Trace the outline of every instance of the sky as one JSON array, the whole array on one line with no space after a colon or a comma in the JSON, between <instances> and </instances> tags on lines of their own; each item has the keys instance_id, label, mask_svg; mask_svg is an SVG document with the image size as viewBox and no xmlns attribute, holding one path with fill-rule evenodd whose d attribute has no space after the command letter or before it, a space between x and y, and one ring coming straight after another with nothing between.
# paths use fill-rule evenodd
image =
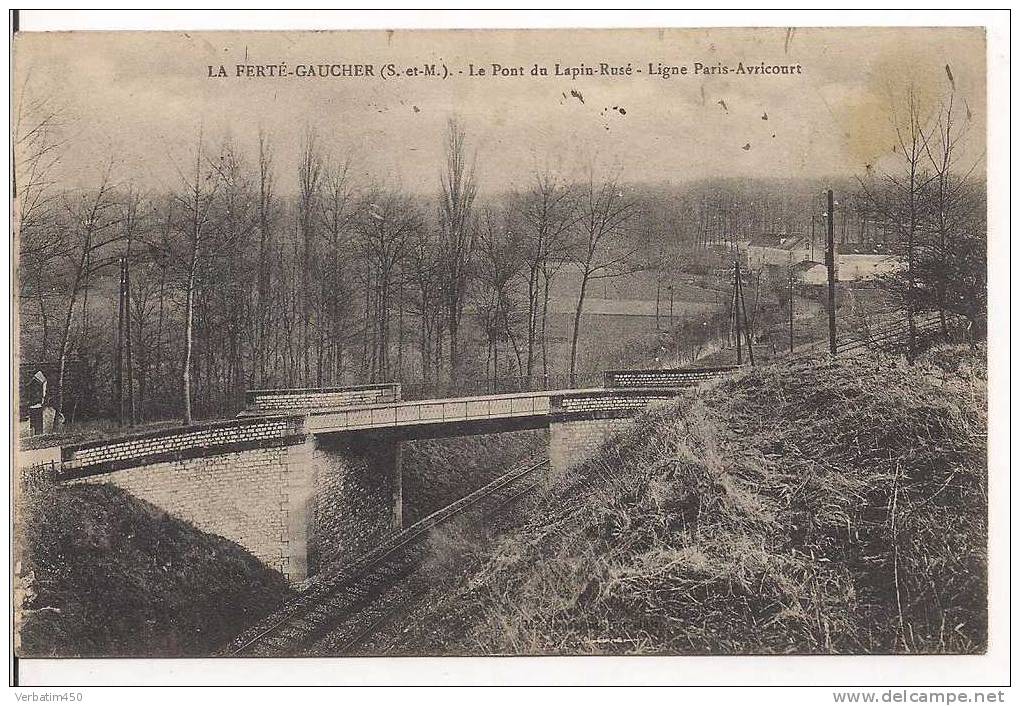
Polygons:
<instances>
[{"instance_id":1,"label":"sky","mask_svg":"<svg viewBox=\"0 0 1020 706\"><path fill-rule=\"evenodd\" d=\"M481 193L525 186L537 169L553 169L568 179L580 178L590 164L621 171L626 181L675 183L713 177L847 178L894 162L893 109L902 109L907 86L912 86L928 111L951 94L969 130L962 158L982 171L985 146L985 38L981 28L858 28L605 30L134 33L91 32L22 34L15 41L15 107L27 97L50 96L63 110L68 126L59 179L68 186L86 186L96 180L99 167L113 157L118 181L153 190L178 188L178 166L187 164L201 134L208 150L229 138L254 162L260 128L271 138L280 192L294 191L299 150L305 133L313 128L324 151L337 160L349 155L359 177L423 193L438 190L447 120L455 116L466 131L468 149L474 154ZM371 64L372 77L237 76L237 65L281 66L295 73L300 65ZM630 76L555 76L555 66L599 68L600 63L633 70ZM398 70L435 64L448 78L381 74L388 63ZM787 75L736 74L737 64L801 67ZM659 64L687 68L687 74L665 78L648 72ZM524 76L491 76L491 64L524 68ZM695 73L695 63L731 69L729 75ZM531 76L535 64L548 69L547 76ZM485 68L487 75L471 75L471 66ZM229 76L209 77L221 66Z\"/></svg>"}]
</instances>

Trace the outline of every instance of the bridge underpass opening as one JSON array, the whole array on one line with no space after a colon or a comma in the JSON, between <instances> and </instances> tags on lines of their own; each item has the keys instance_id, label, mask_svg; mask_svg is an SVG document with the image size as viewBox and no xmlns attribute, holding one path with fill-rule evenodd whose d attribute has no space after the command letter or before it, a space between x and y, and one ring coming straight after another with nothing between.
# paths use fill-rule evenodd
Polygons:
<instances>
[{"instance_id":1,"label":"bridge underpass opening","mask_svg":"<svg viewBox=\"0 0 1020 706\"><path fill-rule=\"evenodd\" d=\"M479 420L455 424L315 434L308 460L307 482L311 489L306 510L308 569L309 576L332 564L350 562L365 554L397 531L450 504L497 477L520 460L548 453L547 421L538 417L507 420Z\"/></svg>"},{"instance_id":2,"label":"bridge underpass opening","mask_svg":"<svg viewBox=\"0 0 1020 706\"><path fill-rule=\"evenodd\" d=\"M549 432L545 429L527 429L482 435L446 436L409 440L404 442L402 452L403 474L403 516L405 525L412 524L460 499L498 477L520 462L547 453Z\"/></svg>"}]
</instances>

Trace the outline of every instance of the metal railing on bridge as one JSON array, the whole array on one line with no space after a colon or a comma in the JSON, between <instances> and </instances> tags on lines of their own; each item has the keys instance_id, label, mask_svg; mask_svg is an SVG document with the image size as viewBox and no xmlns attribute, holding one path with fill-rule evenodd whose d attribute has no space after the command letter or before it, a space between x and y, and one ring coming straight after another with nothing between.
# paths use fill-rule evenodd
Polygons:
<instances>
[{"instance_id":1,"label":"metal railing on bridge","mask_svg":"<svg viewBox=\"0 0 1020 706\"><path fill-rule=\"evenodd\" d=\"M573 382L568 374L538 374L528 375L459 379L444 381L418 381L401 383L404 400L419 400L435 398L459 397L569 389L582 389L602 386L603 377L601 373L594 373L575 376Z\"/></svg>"},{"instance_id":2,"label":"metal railing on bridge","mask_svg":"<svg viewBox=\"0 0 1020 706\"><path fill-rule=\"evenodd\" d=\"M443 399L407 400L386 405L327 410L310 414L308 418L308 431L320 433L346 430L384 428L429 425L520 417L541 417L549 415L549 393L543 391L525 392Z\"/></svg>"}]
</instances>

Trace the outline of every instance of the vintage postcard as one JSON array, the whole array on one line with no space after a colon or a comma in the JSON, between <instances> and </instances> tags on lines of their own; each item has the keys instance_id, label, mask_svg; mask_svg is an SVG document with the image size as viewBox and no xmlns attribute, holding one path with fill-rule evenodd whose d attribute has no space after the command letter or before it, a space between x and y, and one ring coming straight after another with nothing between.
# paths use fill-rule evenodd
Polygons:
<instances>
[{"instance_id":1,"label":"vintage postcard","mask_svg":"<svg viewBox=\"0 0 1020 706\"><path fill-rule=\"evenodd\" d=\"M986 655L990 648L988 393L988 74L985 27L652 28L214 32L19 32L14 36L12 94L15 368L14 651L23 664L44 658L272 657Z\"/></svg>"}]
</instances>

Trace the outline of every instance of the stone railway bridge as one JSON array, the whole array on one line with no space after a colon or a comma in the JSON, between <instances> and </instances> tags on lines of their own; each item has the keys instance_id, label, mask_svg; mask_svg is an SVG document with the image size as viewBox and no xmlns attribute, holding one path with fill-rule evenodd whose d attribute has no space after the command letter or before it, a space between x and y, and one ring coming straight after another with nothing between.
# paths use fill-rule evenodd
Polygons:
<instances>
[{"instance_id":1,"label":"stone railway bridge","mask_svg":"<svg viewBox=\"0 0 1020 706\"><path fill-rule=\"evenodd\" d=\"M111 483L205 530L236 542L294 582L300 582L330 562L355 560L402 527L402 486L401 443L406 440L496 433L527 429L548 429L550 466L554 473L586 457L637 411L657 401L674 397L680 389L727 372L733 368L608 371L602 388L530 392L402 402L399 383L324 389L254 390L247 393L247 408L237 419L145 433L62 448L58 478L64 483Z\"/></svg>"}]
</instances>

